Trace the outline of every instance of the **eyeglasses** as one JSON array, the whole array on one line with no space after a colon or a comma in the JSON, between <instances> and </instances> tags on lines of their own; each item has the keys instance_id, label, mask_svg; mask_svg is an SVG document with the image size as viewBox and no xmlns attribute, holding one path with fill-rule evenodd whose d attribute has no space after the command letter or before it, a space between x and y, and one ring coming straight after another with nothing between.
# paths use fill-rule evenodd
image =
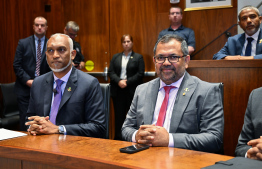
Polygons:
<instances>
[{"instance_id":1,"label":"eyeglasses","mask_svg":"<svg viewBox=\"0 0 262 169\"><path fill-rule=\"evenodd\" d=\"M176 15L174 14L179 15L182 13L180 12L173 12L169 14L172 15Z\"/></svg>"},{"instance_id":2,"label":"eyeglasses","mask_svg":"<svg viewBox=\"0 0 262 169\"><path fill-rule=\"evenodd\" d=\"M179 62L179 58L185 57L186 55L181 56L171 55L167 57L159 56L155 56L154 58L157 63L164 63L167 58L170 63L174 63Z\"/></svg>"}]
</instances>

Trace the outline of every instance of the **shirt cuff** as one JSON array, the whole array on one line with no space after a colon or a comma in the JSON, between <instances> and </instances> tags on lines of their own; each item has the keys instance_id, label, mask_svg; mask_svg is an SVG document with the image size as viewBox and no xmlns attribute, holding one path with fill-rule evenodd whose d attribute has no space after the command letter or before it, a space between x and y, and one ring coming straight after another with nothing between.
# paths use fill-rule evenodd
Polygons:
<instances>
[{"instance_id":1,"label":"shirt cuff","mask_svg":"<svg viewBox=\"0 0 262 169\"><path fill-rule=\"evenodd\" d=\"M64 128L64 133L62 134L67 135L66 129L64 125L60 125Z\"/></svg>"},{"instance_id":2,"label":"shirt cuff","mask_svg":"<svg viewBox=\"0 0 262 169\"><path fill-rule=\"evenodd\" d=\"M132 138L132 142L136 143L135 137L138 130L137 130L133 133Z\"/></svg>"},{"instance_id":3,"label":"shirt cuff","mask_svg":"<svg viewBox=\"0 0 262 169\"><path fill-rule=\"evenodd\" d=\"M168 147L174 147L174 141L173 136L170 132L169 135L169 143Z\"/></svg>"}]
</instances>

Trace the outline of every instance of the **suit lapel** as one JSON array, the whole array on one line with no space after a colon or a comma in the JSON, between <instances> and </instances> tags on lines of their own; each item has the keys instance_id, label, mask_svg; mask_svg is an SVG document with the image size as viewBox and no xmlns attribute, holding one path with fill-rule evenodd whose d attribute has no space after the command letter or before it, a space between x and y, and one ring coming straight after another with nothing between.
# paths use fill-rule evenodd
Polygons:
<instances>
[{"instance_id":1,"label":"suit lapel","mask_svg":"<svg viewBox=\"0 0 262 169\"><path fill-rule=\"evenodd\" d=\"M147 97L145 99L145 103L146 101L148 106L145 106L146 111L144 112L147 112L143 115L146 116L142 118L144 118L144 124L152 124L153 117L156 104L157 98L158 93L160 85L160 80L158 77L157 79L151 82L150 81L150 86L149 84L145 94Z\"/></svg>"},{"instance_id":2,"label":"suit lapel","mask_svg":"<svg viewBox=\"0 0 262 169\"><path fill-rule=\"evenodd\" d=\"M54 79L53 74L54 73L50 72L47 77L46 80L46 82L43 87L45 89L42 91L46 91L44 93L44 116L49 116L50 112L51 105L53 92L53 85Z\"/></svg>"},{"instance_id":3,"label":"suit lapel","mask_svg":"<svg viewBox=\"0 0 262 169\"><path fill-rule=\"evenodd\" d=\"M262 31L260 27L260 29L259 36L258 36L256 48L256 55L261 54L262 52L262 36L261 31Z\"/></svg>"},{"instance_id":4,"label":"suit lapel","mask_svg":"<svg viewBox=\"0 0 262 169\"><path fill-rule=\"evenodd\" d=\"M64 90L64 91L60 104L58 112L58 114L60 110L63 106L69 99L74 92L75 88L76 90L77 84L77 73L75 68L73 66L71 74L69 77L68 81Z\"/></svg>"},{"instance_id":5,"label":"suit lapel","mask_svg":"<svg viewBox=\"0 0 262 169\"><path fill-rule=\"evenodd\" d=\"M132 52L129 59L127 63L127 69L126 67L127 71L130 64L134 59L134 52L132 50Z\"/></svg>"},{"instance_id":6,"label":"suit lapel","mask_svg":"<svg viewBox=\"0 0 262 169\"><path fill-rule=\"evenodd\" d=\"M45 57L44 58L46 49L47 38L45 38L44 45L41 57L41 63L44 61Z\"/></svg>"},{"instance_id":7,"label":"suit lapel","mask_svg":"<svg viewBox=\"0 0 262 169\"><path fill-rule=\"evenodd\" d=\"M35 40L34 35L30 36L32 37L30 43L31 48L33 52L33 57L36 62L36 51Z\"/></svg>"},{"instance_id":8,"label":"suit lapel","mask_svg":"<svg viewBox=\"0 0 262 169\"><path fill-rule=\"evenodd\" d=\"M236 44L236 55L241 55L242 54L242 50L244 45L245 39L245 34L244 33L242 34L241 35L238 40Z\"/></svg>"},{"instance_id":9,"label":"suit lapel","mask_svg":"<svg viewBox=\"0 0 262 169\"><path fill-rule=\"evenodd\" d=\"M172 114L171 118L170 127L170 133L175 133L181 120L186 108L189 103L191 97L195 90L197 86L197 84L190 75L186 72L183 80L178 91L176 98L175 103Z\"/></svg>"}]
</instances>

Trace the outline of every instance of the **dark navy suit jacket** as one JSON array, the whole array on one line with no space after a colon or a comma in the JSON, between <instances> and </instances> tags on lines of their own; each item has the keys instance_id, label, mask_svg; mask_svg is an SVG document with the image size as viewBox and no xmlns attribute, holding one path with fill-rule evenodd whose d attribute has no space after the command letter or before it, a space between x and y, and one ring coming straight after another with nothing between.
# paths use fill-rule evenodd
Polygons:
<instances>
[{"instance_id":1,"label":"dark navy suit jacket","mask_svg":"<svg viewBox=\"0 0 262 169\"><path fill-rule=\"evenodd\" d=\"M239 34L232 37L229 37L228 40L225 45L218 53L214 54L213 59L214 60L218 60L222 59L227 56L229 55L230 56L241 55L242 51L245 41L245 33L241 34ZM262 59L262 39L261 28L260 31L257 42L256 50L256 54L254 57L254 59Z\"/></svg>"},{"instance_id":2,"label":"dark navy suit jacket","mask_svg":"<svg viewBox=\"0 0 262 169\"><path fill-rule=\"evenodd\" d=\"M29 96L30 94L30 87L27 86L26 83L28 80L33 79L35 78L36 60L36 51L34 35L33 34L32 36L19 40L14 59L13 66L16 75L16 79L15 90L17 95L22 96ZM45 74L45 73L50 71L50 69L47 63L46 58L46 53L45 55L47 39L46 37L42 53L40 71L40 75Z\"/></svg>"},{"instance_id":3,"label":"dark navy suit jacket","mask_svg":"<svg viewBox=\"0 0 262 169\"><path fill-rule=\"evenodd\" d=\"M103 111L103 98L101 89L99 83L97 79L73 67L69 78L64 91L56 119L56 125L64 125L66 129L67 135L72 135L94 137L99 137L104 138L105 130L105 115ZM31 93L27 117L34 116L49 116L52 102L53 89L53 85L54 81L53 72L49 72L44 75L40 76L35 79L31 88Z\"/></svg>"}]
</instances>

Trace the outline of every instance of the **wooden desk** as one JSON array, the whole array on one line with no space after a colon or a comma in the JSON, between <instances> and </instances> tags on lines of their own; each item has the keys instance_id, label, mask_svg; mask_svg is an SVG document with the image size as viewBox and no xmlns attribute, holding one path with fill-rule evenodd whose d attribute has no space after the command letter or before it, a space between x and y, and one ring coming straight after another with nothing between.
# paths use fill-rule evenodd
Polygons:
<instances>
[{"instance_id":1,"label":"wooden desk","mask_svg":"<svg viewBox=\"0 0 262 169\"><path fill-rule=\"evenodd\" d=\"M158 168L174 168L185 169L200 168L212 165L217 161L233 159L233 157L207 153L187 150L164 147L150 147L149 149L133 154L120 153L119 149L123 147L133 145L129 142L102 139L74 136L64 136L56 134L57 135L44 135L34 136L30 135L12 139L0 141L0 164L1 168L10 169L32 169L30 168L39 169L49 169L70 168L74 168L78 169L83 168L115 168L151 168L149 169Z\"/></svg>"}]
</instances>

